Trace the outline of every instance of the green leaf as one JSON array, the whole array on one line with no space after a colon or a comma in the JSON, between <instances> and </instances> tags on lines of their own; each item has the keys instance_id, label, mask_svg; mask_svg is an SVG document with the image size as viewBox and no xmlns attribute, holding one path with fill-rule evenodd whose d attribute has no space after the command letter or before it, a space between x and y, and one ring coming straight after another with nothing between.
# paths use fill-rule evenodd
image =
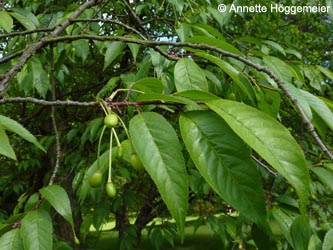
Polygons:
<instances>
[{"instance_id":1,"label":"green leaf","mask_svg":"<svg viewBox=\"0 0 333 250\"><path fill-rule=\"evenodd\" d=\"M325 123L333 132L333 115L331 111L324 101L318 97L312 94L311 93L301 89L299 89L292 85L293 84L286 83L285 85L288 90L297 100L299 104L305 113L308 119L312 121L313 119L313 115L312 111L316 113Z\"/></svg>"},{"instance_id":2,"label":"green leaf","mask_svg":"<svg viewBox=\"0 0 333 250\"><path fill-rule=\"evenodd\" d=\"M219 39L219 40L216 41L224 40L222 33L221 33L215 28L210 25L203 23L197 23L191 25L192 29L196 30L196 33L198 33L204 37L204 39L207 37L211 37ZM201 41L197 40L192 42L196 43L201 43ZM231 46L233 45L229 44L227 44ZM237 50L236 47L235 49ZM212 39L211 41L213 41ZM214 44L213 46L215 46Z\"/></svg>"},{"instance_id":3,"label":"green leaf","mask_svg":"<svg viewBox=\"0 0 333 250\"><path fill-rule=\"evenodd\" d=\"M297 88L293 85L289 83L285 83L285 86L290 93L296 98L298 103L301 107L309 120L312 120L313 116L309 103L306 100L300 89Z\"/></svg>"},{"instance_id":4,"label":"green leaf","mask_svg":"<svg viewBox=\"0 0 333 250\"><path fill-rule=\"evenodd\" d=\"M253 47L259 47L259 49L262 45L262 40L260 40L257 38L252 36L246 35L245 36L240 38L240 41L243 42L251 44L251 46L256 45Z\"/></svg>"},{"instance_id":5,"label":"green leaf","mask_svg":"<svg viewBox=\"0 0 333 250\"><path fill-rule=\"evenodd\" d=\"M294 221L291 226L290 231L293 244L295 250L308 250L308 247L311 235L311 230L310 226L309 217L304 215L299 215Z\"/></svg>"},{"instance_id":6,"label":"green leaf","mask_svg":"<svg viewBox=\"0 0 333 250\"><path fill-rule=\"evenodd\" d=\"M13 149L10 144L8 137L4 129L0 126L0 154L1 154L5 156L14 160L17 160L16 155Z\"/></svg>"},{"instance_id":7,"label":"green leaf","mask_svg":"<svg viewBox=\"0 0 333 250\"><path fill-rule=\"evenodd\" d=\"M48 75L45 70L44 70L40 61L34 58L30 60L30 69L32 73L32 79L34 88L36 89L38 93L41 97L45 98L47 93L51 88L49 80Z\"/></svg>"},{"instance_id":8,"label":"green leaf","mask_svg":"<svg viewBox=\"0 0 333 250\"><path fill-rule=\"evenodd\" d=\"M39 209L29 213L23 218L21 228L21 235L23 240L24 248L26 250L48 250L52 249L53 243L53 237L52 233L53 233L52 221L50 216L45 210Z\"/></svg>"},{"instance_id":9,"label":"green leaf","mask_svg":"<svg viewBox=\"0 0 333 250\"><path fill-rule=\"evenodd\" d=\"M34 208L39 201L39 194L37 193L35 193L31 195L26 202L24 207L24 211L27 212L34 209Z\"/></svg>"},{"instance_id":10,"label":"green leaf","mask_svg":"<svg viewBox=\"0 0 333 250\"><path fill-rule=\"evenodd\" d=\"M189 24L185 22L182 22L178 24L175 30L181 42L183 42L189 37L191 32L191 28Z\"/></svg>"},{"instance_id":11,"label":"green leaf","mask_svg":"<svg viewBox=\"0 0 333 250\"><path fill-rule=\"evenodd\" d=\"M321 66L320 65L316 65L316 68L320 70L325 76L331 80L333 80L333 72L328 69Z\"/></svg>"},{"instance_id":12,"label":"green leaf","mask_svg":"<svg viewBox=\"0 0 333 250\"><path fill-rule=\"evenodd\" d=\"M120 79L120 77L112 77L102 88L97 94L96 97L98 99L104 99L104 98L106 94L110 95L112 92L117 86L118 82Z\"/></svg>"},{"instance_id":13,"label":"green leaf","mask_svg":"<svg viewBox=\"0 0 333 250\"><path fill-rule=\"evenodd\" d=\"M308 248L310 250L323 250L322 246L322 242L321 240L316 233L313 233L310 239L309 245ZM332 247L331 249L333 249Z\"/></svg>"},{"instance_id":14,"label":"green leaf","mask_svg":"<svg viewBox=\"0 0 333 250\"><path fill-rule=\"evenodd\" d=\"M256 91L257 96L258 94L257 100L257 104L259 109L264 112L270 115L275 118L276 117L277 117L280 107L280 100L281 100L279 92L275 91L268 90L268 89L263 88Z\"/></svg>"},{"instance_id":15,"label":"green leaf","mask_svg":"<svg viewBox=\"0 0 333 250\"><path fill-rule=\"evenodd\" d=\"M208 83L205 76L204 72L201 69L196 63L189 59L185 58L183 58L176 63L174 71L175 84L177 91L194 90L200 90L209 92L208 91Z\"/></svg>"},{"instance_id":16,"label":"green leaf","mask_svg":"<svg viewBox=\"0 0 333 250\"><path fill-rule=\"evenodd\" d=\"M132 54L134 60L136 63L137 56L139 52L141 45L139 44L129 43L127 44ZM141 38L137 35L130 34L125 37L135 38L133 39L138 39Z\"/></svg>"},{"instance_id":17,"label":"green leaf","mask_svg":"<svg viewBox=\"0 0 333 250\"><path fill-rule=\"evenodd\" d=\"M265 202L260 178L255 165L250 157L250 151L246 144L233 132L223 119L214 113L206 111L187 112L186 114L180 117L180 128L181 134L187 149L193 161L200 172L210 186L224 199L236 209L240 211L244 216L258 224L263 229L267 229L268 225L266 219Z\"/></svg>"},{"instance_id":18,"label":"green leaf","mask_svg":"<svg viewBox=\"0 0 333 250\"><path fill-rule=\"evenodd\" d=\"M318 70L318 68L312 65L305 65L302 67L304 74L309 81L311 86L320 92L322 92L323 83L325 80L322 75L320 70Z\"/></svg>"},{"instance_id":19,"label":"green leaf","mask_svg":"<svg viewBox=\"0 0 333 250\"><path fill-rule=\"evenodd\" d=\"M11 17L12 16L19 22L28 30L32 30L37 28L39 26L39 22L36 16L28 10L27 9L19 8L12 8L12 12L10 12Z\"/></svg>"},{"instance_id":20,"label":"green leaf","mask_svg":"<svg viewBox=\"0 0 333 250\"><path fill-rule=\"evenodd\" d=\"M240 70L238 70L230 64L223 60L217 57L211 55L204 52L198 51L200 52L196 52L196 55L204 58L210 61L220 67L224 72L230 76L244 94L250 99L253 104L255 104L255 94L253 90L249 81Z\"/></svg>"},{"instance_id":21,"label":"green leaf","mask_svg":"<svg viewBox=\"0 0 333 250\"><path fill-rule=\"evenodd\" d=\"M3 250L22 250L23 248L23 242L21 236L19 227L15 229L13 229L2 235L0 239L0 249Z\"/></svg>"},{"instance_id":22,"label":"green leaf","mask_svg":"<svg viewBox=\"0 0 333 250\"><path fill-rule=\"evenodd\" d=\"M136 116L130 121L129 130L133 146L139 157L143 165L155 183L165 203L176 222L181 238L185 237L184 236L185 221L188 205L188 178L185 163L181 152L181 148L176 133L173 128L164 117L156 113L148 112Z\"/></svg>"},{"instance_id":23,"label":"green leaf","mask_svg":"<svg viewBox=\"0 0 333 250\"><path fill-rule=\"evenodd\" d=\"M14 120L2 115L0 115L0 126L6 130L13 132L17 134L24 139L33 144L37 147L44 152L46 152L44 148L43 147L31 133L20 124Z\"/></svg>"},{"instance_id":24,"label":"green leaf","mask_svg":"<svg viewBox=\"0 0 333 250\"><path fill-rule=\"evenodd\" d=\"M89 46L87 41L85 40L76 40L78 41L73 41L72 44L75 49L75 54L79 56L82 60L83 61L85 61L86 60L89 53Z\"/></svg>"},{"instance_id":25,"label":"green leaf","mask_svg":"<svg viewBox=\"0 0 333 250\"><path fill-rule=\"evenodd\" d=\"M142 91L146 93L149 92L162 93L164 90L164 86L161 80L151 77L147 77L136 82L133 86L134 89L137 89Z\"/></svg>"},{"instance_id":26,"label":"green leaf","mask_svg":"<svg viewBox=\"0 0 333 250\"><path fill-rule=\"evenodd\" d=\"M7 11L1 10L0 13L0 27L4 29L7 33L10 33L13 25L13 20L11 16L9 15Z\"/></svg>"},{"instance_id":27,"label":"green leaf","mask_svg":"<svg viewBox=\"0 0 333 250\"><path fill-rule=\"evenodd\" d=\"M193 106L197 105L196 102L193 101L187 98L179 96L174 96L161 94L155 93L148 93L150 94L146 94L140 95L137 99L137 101L160 101L176 103L184 104L189 105L193 105Z\"/></svg>"},{"instance_id":28,"label":"green leaf","mask_svg":"<svg viewBox=\"0 0 333 250\"><path fill-rule=\"evenodd\" d=\"M123 53L123 50L126 46L126 44L122 42L106 42L105 44L107 48L106 53L105 51L104 65L103 70L105 70L119 55Z\"/></svg>"},{"instance_id":29,"label":"green leaf","mask_svg":"<svg viewBox=\"0 0 333 250\"><path fill-rule=\"evenodd\" d=\"M229 43L226 42L212 37L204 36L193 36L195 37L191 37L185 41L187 42L197 44L204 44L216 47L221 49L235 54L242 55L242 54L239 50Z\"/></svg>"},{"instance_id":30,"label":"green leaf","mask_svg":"<svg viewBox=\"0 0 333 250\"><path fill-rule=\"evenodd\" d=\"M72 227L74 227L74 224L71 210L70 201L68 196L66 192L61 186L57 185L52 185L41 189L39 191L41 194L52 206L67 222L69 222Z\"/></svg>"},{"instance_id":31,"label":"green leaf","mask_svg":"<svg viewBox=\"0 0 333 250\"><path fill-rule=\"evenodd\" d=\"M330 229L325 235L323 243L322 250L333 250L333 229Z\"/></svg>"},{"instance_id":32,"label":"green leaf","mask_svg":"<svg viewBox=\"0 0 333 250\"><path fill-rule=\"evenodd\" d=\"M228 10L223 13L219 12L215 6L208 6L207 9L212 16L219 25L222 30L223 30L223 26L229 25L228 24L232 16L234 15L233 11L230 11L230 5L228 5L227 9Z\"/></svg>"},{"instance_id":33,"label":"green leaf","mask_svg":"<svg viewBox=\"0 0 333 250\"><path fill-rule=\"evenodd\" d=\"M96 141L99 137L99 131L100 133L102 126L103 128L103 119L102 117L98 117L94 119L90 121L89 121L83 134L81 137L81 144L83 144L88 140L92 143Z\"/></svg>"},{"instance_id":34,"label":"green leaf","mask_svg":"<svg viewBox=\"0 0 333 250\"><path fill-rule=\"evenodd\" d=\"M18 88L19 90L24 92L26 94L24 95L29 95L30 92L31 94L33 87L33 74L30 73L31 69L27 67L29 63L23 66L20 72L18 72L17 76L18 84Z\"/></svg>"},{"instance_id":35,"label":"green leaf","mask_svg":"<svg viewBox=\"0 0 333 250\"><path fill-rule=\"evenodd\" d=\"M182 11L184 7L184 1L182 0L167 0L168 2L174 5L175 5L176 9L179 13L179 14L183 12Z\"/></svg>"},{"instance_id":36,"label":"green leaf","mask_svg":"<svg viewBox=\"0 0 333 250\"><path fill-rule=\"evenodd\" d=\"M94 206L93 217L93 223L92 223L95 229L98 231L101 227L103 223L108 222L110 213L110 205L107 203L102 203L95 207Z\"/></svg>"},{"instance_id":37,"label":"green leaf","mask_svg":"<svg viewBox=\"0 0 333 250\"><path fill-rule=\"evenodd\" d=\"M150 48L149 51L152 65L154 66L154 69L158 78L162 77L162 76L164 73L164 69L168 67L169 63L169 61L163 56L158 52ZM146 62L145 62L142 63L149 67L150 63Z\"/></svg>"},{"instance_id":38,"label":"green leaf","mask_svg":"<svg viewBox=\"0 0 333 250\"><path fill-rule=\"evenodd\" d=\"M289 48L285 49L285 51L286 53L294 55L296 57L301 60L302 58L302 54L296 50L294 49Z\"/></svg>"},{"instance_id":39,"label":"green leaf","mask_svg":"<svg viewBox=\"0 0 333 250\"><path fill-rule=\"evenodd\" d=\"M281 45L273 41L269 40L262 41L264 42L262 43L267 44L271 46L271 47L285 56L286 55L285 51Z\"/></svg>"},{"instance_id":40,"label":"green leaf","mask_svg":"<svg viewBox=\"0 0 333 250\"><path fill-rule=\"evenodd\" d=\"M285 82L291 83L292 82L292 78L294 78L298 79L298 76L294 69L286 63L280 59L272 56L264 56L263 59L264 63L272 70L274 71L277 76Z\"/></svg>"},{"instance_id":41,"label":"green leaf","mask_svg":"<svg viewBox=\"0 0 333 250\"><path fill-rule=\"evenodd\" d=\"M304 90L300 90L300 91L304 98L307 102L311 108L318 116L322 118L322 119L331 130L333 131L333 114L324 101L323 101L316 96Z\"/></svg>"},{"instance_id":42,"label":"green leaf","mask_svg":"<svg viewBox=\"0 0 333 250\"><path fill-rule=\"evenodd\" d=\"M208 70L204 70L207 80L208 78L210 92L217 95L222 95L223 93L223 85L222 80L219 76Z\"/></svg>"},{"instance_id":43,"label":"green leaf","mask_svg":"<svg viewBox=\"0 0 333 250\"><path fill-rule=\"evenodd\" d=\"M208 101L216 99L220 99L220 98L210 93L196 90L189 90L187 91L175 93L176 96L179 96L184 97L190 99L194 101L199 101L203 102L204 101Z\"/></svg>"},{"instance_id":44,"label":"green leaf","mask_svg":"<svg viewBox=\"0 0 333 250\"><path fill-rule=\"evenodd\" d=\"M239 137L241 138L261 156L261 157L286 178L295 189L300 199L300 207L302 212L306 212L306 206L308 202L310 179L303 152L300 147L290 133L285 127L268 115L242 103L226 100L214 100L207 102L207 106L223 118Z\"/></svg>"},{"instance_id":45,"label":"green leaf","mask_svg":"<svg viewBox=\"0 0 333 250\"><path fill-rule=\"evenodd\" d=\"M311 171L319 178L321 182L328 186L333 193L333 171L327 169L322 167L314 167L316 168L311 168Z\"/></svg>"},{"instance_id":46,"label":"green leaf","mask_svg":"<svg viewBox=\"0 0 333 250\"><path fill-rule=\"evenodd\" d=\"M326 104L329 109L333 112L333 101L332 101L320 96L321 97L317 97L319 98Z\"/></svg>"},{"instance_id":47,"label":"green leaf","mask_svg":"<svg viewBox=\"0 0 333 250\"><path fill-rule=\"evenodd\" d=\"M288 212L278 208L279 207L273 207L272 211L271 209L272 214L282 233L286 240L292 245L292 240L290 234L290 228L293 222L294 218L293 214L288 213Z\"/></svg>"},{"instance_id":48,"label":"green leaf","mask_svg":"<svg viewBox=\"0 0 333 250\"><path fill-rule=\"evenodd\" d=\"M253 224L251 231L251 233L258 249L259 250L275 249L273 248L274 244L270 239L269 235L267 235L265 231L263 231L255 224Z\"/></svg>"}]
</instances>

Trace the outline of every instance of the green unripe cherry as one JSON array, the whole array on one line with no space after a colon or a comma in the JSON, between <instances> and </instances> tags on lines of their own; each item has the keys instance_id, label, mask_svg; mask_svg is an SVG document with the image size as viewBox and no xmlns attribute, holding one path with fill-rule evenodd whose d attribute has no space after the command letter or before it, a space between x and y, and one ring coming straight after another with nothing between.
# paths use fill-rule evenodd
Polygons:
<instances>
[{"instance_id":1,"label":"green unripe cherry","mask_svg":"<svg viewBox=\"0 0 333 250\"><path fill-rule=\"evenodd\" d=\"M111 182L108 182L106 185L106 191L107 195L111 198L115 197L117 192L116 189L115 185Z\"/></svg>"},{"instance_id":2,"label":"green unripe cherry","mask_svg":"<svg viewBox=\"0 0 333 250\"><path fill-rule=\"evenodd\" d=\"M138 170L139 171L143 170L144 169L142 164L138 156L137 157L137 153L136 155L135 153L131 155L130 159L130 163L134 169Z\"/></svg>"},{"instance_id":3,"label":"green unripe cherry","mask_svg":"<svg viewBox=\"0 0 333 250\"><path fill-rule=\"evenodd\" d=\"M235 101L236 99L236 95L234 93L230 93L227 98L230 100Z\"/></svg>"},{"instance_id":4,"label":"green unripe cherry","mask_svg":"<svg viewBox=\"0 0 333 250\"><path fill-rule=\"evenodd\" d=\"M103 177L101 172L98 170L99 171L94 172L91 176L89 180L89 185L92 187L98 187L102 182L102 177Z\"/></svg>"},{"instance_id":5,"label":"green unripe cherry","mask_svg":"<svg viewBox=\"0 0 333 250\"><path fill-rule=\"evenodd\" d=\"M76 235L74 237L74 241L76 245L80 245L80 242Z\"/></svg>"},{"instance_id":6,"label":"green unripe cherry","mask_svg":"<svg viewBox=\"0 0 333 250\"><path fill-rule=\"evenodd\" d=\"M117 115L113 114L109 114L105 116L104 121L105 126L109 128L112 128L117 126L119 121Z\"/></svg>"},{"instance_id":7,"label":"green unripe cherry","mask_svg":"<svg viewBox=\"0 0 333 250\"><path fill-rule=\"evenodd\" d=\"M120 146L118 146L117 151L117 156L118 158L122 158L123 156L123 148L120 144Z\"/></svg>"}]
</instances>

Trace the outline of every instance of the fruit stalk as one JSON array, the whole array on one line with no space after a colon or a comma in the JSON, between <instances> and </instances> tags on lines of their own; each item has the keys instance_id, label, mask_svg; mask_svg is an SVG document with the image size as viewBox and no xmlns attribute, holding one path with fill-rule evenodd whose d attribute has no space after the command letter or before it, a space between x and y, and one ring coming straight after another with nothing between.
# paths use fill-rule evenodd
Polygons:
<instances>
[{"instance_id":1,"label":"fruit stalk","mask_svg":"<svg viewBox=\"0 0 333 250\"><path fill-rule=\"evenodd\" d=\"M112 128L112 131L114 134L117 144L118 147L121 147L121 143L120 142L117 134L114 128Z\"/></svg>"},{"instance_id":2,"label":"fruit stalk","mask_svg":"<svg viewBox=\"0 0 333 250\"><path fill-rule=\"evenodd\" d=\"M111 130L110 137L109 153L109 163L108 178L108 183L111 182L112 182L112 148L113 134L113 130Z\"/></svg>"},{"instance_id":3,"label":"fruit stalk","mask_svg":"<svg viewBox=\"0 0 333 250\"><path fill-rule=\"evenodd\" d=\"M97 169L100 170L100 165L99 163L100 159L99 161L100 155L100 148L103 135L106 128L105 124L102 129L101 135L100 135L98 144L97 155Z\"/></svg>"},{"instance_id":4,"label":"fruit stalk","mask_svg":"<svg viewBox=\"0 0 333 250\"><path fill-rule=\"evenodd\" d=\"M103 101L99 102L100 105L102 109L106 116L108 114L107 107L106 103L102 100Z\"/></svg>"}]
</instances>

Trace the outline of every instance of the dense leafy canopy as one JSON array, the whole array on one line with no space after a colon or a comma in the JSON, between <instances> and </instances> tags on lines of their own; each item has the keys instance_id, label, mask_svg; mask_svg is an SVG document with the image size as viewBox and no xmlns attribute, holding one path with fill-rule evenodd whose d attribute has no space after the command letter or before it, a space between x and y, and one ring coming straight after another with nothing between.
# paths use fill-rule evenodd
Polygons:
<instances>
[{"instance_id":1,"label":"dense leafy canopy","mask_svg":"<svg viewBox=\"0 0 333 250\"><path fill-rule=\"evenodd\" d=\"M217 1L213 0L185 1L180 0L150 1L104 0L64 1L8 0L0 3L0 249L72 249L77 243L89 248L87 237L93 228L99 232L107 221L115 220L120 249L131 249L139 244L142 230L146 227L157 249L165 241L173 247L179 234L181 241L185 236L186 217L190 215L199 216L194 228L206 223L221 239L221 249L332 249L332 217L333 149L333 86L332 31L333 6L331 1L282 1L281 9L293 6L326 6L327 11L316 13L299 12L289 15L286 11L238 12L232 8L248 6L271 6L271 1ZM96 186L90 179L98 174Z\"/></svg>"}]
</instances>

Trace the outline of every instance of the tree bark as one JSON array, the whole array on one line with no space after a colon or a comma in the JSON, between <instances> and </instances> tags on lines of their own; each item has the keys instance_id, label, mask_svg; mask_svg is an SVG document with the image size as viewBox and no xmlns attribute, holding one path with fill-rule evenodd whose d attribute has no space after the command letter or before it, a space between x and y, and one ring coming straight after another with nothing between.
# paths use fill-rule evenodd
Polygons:
<instances>
[{"instance_id":1,"label":"tree bark","mask_svg":"<svg viewBox=\"0 0 333 250\"><path fill-rule=\"evenodd\" d=\"M135 224L136 227L138 244L141 242L142 230L147 224L155 218L162 212L167 208L163 202L157 202L156 200L160 195L157 188L155 184L151 181L151 188L149 194L136 219Z\"/></svg>"}]
</instances>

